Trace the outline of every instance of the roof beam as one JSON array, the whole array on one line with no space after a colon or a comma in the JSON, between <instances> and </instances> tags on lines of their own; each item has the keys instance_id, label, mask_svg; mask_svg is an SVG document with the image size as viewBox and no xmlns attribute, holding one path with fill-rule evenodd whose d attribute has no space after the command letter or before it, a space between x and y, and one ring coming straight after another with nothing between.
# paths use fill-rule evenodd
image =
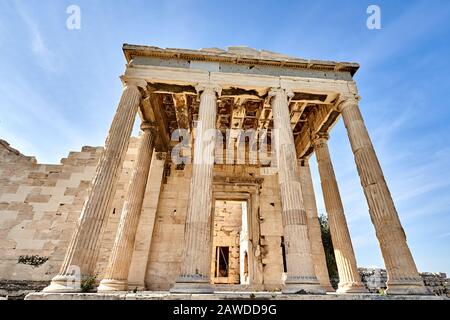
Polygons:
<instances>
[{"instance_id":1,"label":"roof beam","mask_svg":"<svg viewBox=\"0 0 450 320\"><path fill-rule=\"evenodd\" d=\"M326 131L328 132L330 128L328 124L328 118L332 115L333 107L332 105L316 105L313 109L307 120L307 125L303 126L299 134L295 140L295 145L297 153L298 158L308 157L312 153L312 149L311 138L318 132Z\"/></svg>"},{"instance_id":2,"label":"roof beam","mask_svg":"<svg viewBox=\"0 0 450 320\"><path fill-rule=\"evenodd\" d=\"M172 95L178 126L181 130L182 129L190 130L189 115L188 116L187 100L185 94L174 94Z\"/></svg>"},{"instance_id":3,"label":"roof beam","mask_svg":"<svg viewBox=\"0 0 450 320\"><path fill-rule=\"evenodd\" d=\"M170 145L170 135L168 130L168 126L167 119L165 113L162 109L163 101L162 95L158 94L150 93L142 101L142 110L143 118L147 121L156 123L158 127L159 131L159 136L157 142L157 148L163 151L167 151L167 150Z\"/></svg>"}]
</instances>

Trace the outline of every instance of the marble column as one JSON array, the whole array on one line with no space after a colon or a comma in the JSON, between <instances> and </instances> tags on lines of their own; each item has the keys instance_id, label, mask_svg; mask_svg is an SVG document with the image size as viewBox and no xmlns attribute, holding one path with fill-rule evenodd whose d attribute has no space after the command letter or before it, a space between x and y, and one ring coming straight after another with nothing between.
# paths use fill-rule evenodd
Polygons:
<instances>
[{"instance_id":1,"label":"marble column","mask_svg":"<svg viewBox=\"0 0 450 320\"><path fill-rule=\"evenodd\" d=\"M299 292L314 293L324 293L325 291L320 285L315 273L311 251L311 247L308 234L307 218L302 196L300 178L292 129L290 123L290 118L288 100L288 93L283 89L278 88L276 89L271 89L269 93L273 113L275 149L277 160L282 208L282 217L287 268L287 277L283 291L285 293L295 293Z\"/></svg>"},{"instance_id":2,"label":"marble column","mask_svg":"<svg viewBox=\"0 0 450 320\"><path fill-rule=\"evenodd\" d=\"M185 229L183 255L180 274L170 292L175 293L212 293L213 289L210 283L211 249L211 231L212 191L214 156L215 141L216 137L215 130L217 110L217 94L220 94L220 88L210 85L197 87L200 94L200 101L199 114L194 145L194 155Z\"/></svg>"},{"instance_id":3,"label":"marble column","mask_svg":"<svg viewBox=\"0 0 450 320\"><path fill-rule=\"evenodd\" d=\"M334 288L331 286L322 239L321 230L319 222L317 207L309 163L309 159L301 159L299 165L300 179L303 199L307 217L308 232L311 245L311 251L316 275L321 286L328 292L335 292Z\"/></svg>"},{"instance_id":4,"label":"marble column","mask_svg":"<svg viewBox=\"0 0 450 320\"><path fill-rule=\"evenodd\" d=\"M135 237L135 243L128 275L128 290L146 291L147 287L145 282L153 235L157 218L157 211L160 197L163 186L164 171L167 154L166 152L154 152L153 153L144 196L142 208Z\"/></svg>"},{"instance_id":5,"label":"marble column","mask_svg":"<svg viewBox=\"0 0 450 320\"><path fill-rule=\"evenodd\" d=\"M351 145L361 182L368 204L370 216L375 228L377 237L380 245L388 276L387 289L387 294L427 294L431 292L425 286L419 274L406 240L406 236L402 226L376 154L371 141L358 105L358 97L346 97L337 107L341 112Z\"/></svg>"},{"instance_id":6,"label":"marble column","mask_svg":"<svg viewBox=\"0 0 450 320\"><path fill-rule=\"evenodd\" d=\"M338 187L327 143L328 139L328 134L324 133L319 133L313 140L314 148L318 165L322 189L334 251L339 276L338 293L356 293L367 292L361 281L351 240Z\"/></svg>"},{"instance_id":7,"label":"marble column","mask_svg":"<svg viewBox=\"0 0 450 320\"><path fill-rule=\"evenodd\" d=\"M98 292L115 291L122 291L127 290L127 280L133 252L136 233L141 212L152 156L157 129L150 123L144 122L141 126L142 134L140 138L140 142L137 157L129 184L115 240L108 265L103 279L98 288Z\"/></svg>"},{"instance_id":8,"label":"marble column","mask_svg":"<svg viewBox=\"0 0 450 320\"><path fill-rule=\"evenodd\" d=\"M141 96L139 86L146 87L145 82L136 84L126 84L109 132L104 151L99 162L96 175L91 185L88 196L76 225L75 231L69 244L66 255L58 275L53 278L51 283L43 292L77 292L81 290L79 283L81 278L93 276L97 260L99 248L99 240L102 228L106 222L108 214L108 208L114 195L116 183L129 142L130 137L140 102Z\"/></svg>"}]
</instances>

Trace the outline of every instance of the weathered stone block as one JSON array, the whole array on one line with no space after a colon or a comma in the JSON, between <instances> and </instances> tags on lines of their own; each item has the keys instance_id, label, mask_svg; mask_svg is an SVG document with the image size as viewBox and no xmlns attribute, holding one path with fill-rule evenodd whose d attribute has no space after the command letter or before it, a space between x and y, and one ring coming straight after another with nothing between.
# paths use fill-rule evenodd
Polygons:
<instances>
[{"instance_id":1,"label":"weathered stone block","mask_svg":"<svg viewBox=\"0 0 450 320\"><path fill-rule=\"evenodd\" d=\"M38 194L30 194L25 198L25 202L31 203L30 202L42 203L46 203L50 200L51 196L52 195Z\"/></svg>"}]
</instances>

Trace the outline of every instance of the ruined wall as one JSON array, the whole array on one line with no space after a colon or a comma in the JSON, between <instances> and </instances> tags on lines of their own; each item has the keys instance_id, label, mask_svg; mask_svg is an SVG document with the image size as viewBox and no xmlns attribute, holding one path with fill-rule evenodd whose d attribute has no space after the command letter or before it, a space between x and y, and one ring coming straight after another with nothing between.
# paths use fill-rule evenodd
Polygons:
<instances>
[{"instance_id":1,"label":"ruined wall","mask_svg":"<svg viewBox=\"0 0 450 320\"><path fill-rule=\"evenodd\" d=\"M57 165L38 164L33 157L27 157L11 147L4 141L0 140L0 280L18 280L48 281L58 272L87 195L90 184L95 175L97 164L103 151L103 147L83 147L81 152L72 152ZM117 224L131 168L136 155L138 138L132 138L117 188L117 192L111 208L108 223L102 236L101 249L98 270L100 276L105 266L115 233Z\"/></svg>"},{"instance_id":2,"label":"ruined wall","mask_svg":"<svg viewBox=\"0 0 450 320\"><path fill-rule=\"evenodd\" d=\"M362 281L368 290L372 293L383 293L387 288L387 273L385 269L377 268L358 268ZM445 273L441 273L422 272L420 275L426 286L432 290L433 294L441 296L450 296L450 279L448 279Z\"/></svg>"},{"instance_id":3,"label":"ruined wall","mask_svg":"<svg viewBox=\"0 0 450 320\"><path fill-rule=\"evenodd\" d=\"M97 163L103 149L99 148L85 147L79 152L71 152L67 158L61 160L61 164L57 165L38 164L34 158L26 157L10 147L6 142L0 141L0 278L8 280L50 280L58 271L86 196L86 192L95 173Z\"/></svg>"}]
</instances>

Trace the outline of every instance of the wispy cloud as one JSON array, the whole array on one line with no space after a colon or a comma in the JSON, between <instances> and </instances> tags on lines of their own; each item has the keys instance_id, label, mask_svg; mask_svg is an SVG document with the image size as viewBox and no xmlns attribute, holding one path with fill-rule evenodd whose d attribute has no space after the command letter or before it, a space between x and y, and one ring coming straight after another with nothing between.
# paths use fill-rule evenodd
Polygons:
<instances>
[{"instance_id":1,"label":"wispy cloud","mask_svg":"<svg viewBox=\"0 0 450 320\"><path fill-rule=\"evenodd\" d=\"M363 65L374 67L377 63L394 56L409 49L419 42L424 38L428 37L431 31L436 31L443 24L447 23L450 10L450 6L446 5L430 5L429 1L419 1L414 4L408 4L406 11L389 23L384 23L380 32L367 44L359 49L355 55L357 60ZM381 6L382 10L383 13L383 6Z\"/></svg>"},{"instance_id":2,"label":"wispy cloud","mask_svg":"<svg viewBox=\"0 0 450 320\"><path fill-rule=\"evenodd\" d=\"M450 237L450 232L446 232L446 233L441 234L436 237L437 238L445 238Z\"/></svg>"},{"instance_id":3,"label":"wispy cloud","mask_svg":"<svg viewBox=\"0 0 450 320\"><path fill-rule=\"evenodd\" d=\"M37 59L36 61L40 67L44 69L45 71L54 73L59 71L62 66L61 62L59 58L53 51L48 48L37 24L31 16L24 5L19 1L14 2L16 9L17 13L27 27L28 31L30 35L30 49L35 55Z\"/></svg>"}]
</instances>

